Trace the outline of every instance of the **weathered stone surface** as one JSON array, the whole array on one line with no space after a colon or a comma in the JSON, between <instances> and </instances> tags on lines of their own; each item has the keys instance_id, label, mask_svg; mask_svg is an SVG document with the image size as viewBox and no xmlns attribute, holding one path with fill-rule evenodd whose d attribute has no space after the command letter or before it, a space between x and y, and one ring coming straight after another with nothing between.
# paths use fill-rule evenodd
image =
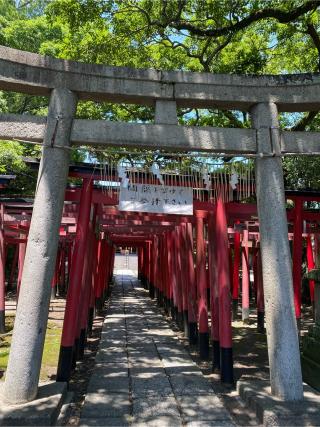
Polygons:
<instances>
[{"instance_id":1,"label":"weathered stone surface","mask_svg":"<svg viewBox=\"0 0 320 427\"><path fill-rule=\"evenodd\" d=\"M288 230L282 165L280 157L268 158L256 158L256 166L255 170L258 213L260 226L260 244L263 267L263 280L267 337L271 385L272 393L277 396L289 400L300 400L302 396L302 381L298 335L294 310L291 257L288 238ZM280 139L276 128L279 127L277 106L271 102L257 105L251 110L253 126L258 132L257 149L258 153L263 153L272 149L275 153L280 153Z\"/></svg>"},{"instance_id":2,"label":"weathered stone surface","mask_svg":"<svg viewBox=\"0 0 320 427\"><path fill-rule=\"evenodd\" d=\"M159 374L148 377L143 378L139 377L133 377L131 387L132 385L132 394L134 398L139 397L150 395L155 396L173 396L173 391L170 383L165 374Z\"/></svg>"},{"instance_id":3,"label":"weathered stone surface","mask_svg":"<svg viewBox=\"0 0 320 427\"><path fill-rule=\"evenodd\" d=\"M147 148L161 148L166 149L220 152L254 153L256 149L255 133L250 129L215 128L213 127L191 127L179 125L120 123L104 121L86 120L77 119L74 124L71 139L72 143L78 145L88 144L93 145L100 144L107 144L113 146L121 146Z\"/></svg>"},{"instance_id":4,"label":"weathered stone surface","mask_svg":"<svg viewBox=\"0 0 320 427\"><path fill-rule=\"evenodd\" d=\"M212 421L208 420L210 421L195 421L187 422L185 425L188 427L235 427L236 424L231 421L224 421L220 420L216 421L217 420Z\"/></svg>"},{"instance_id":5,"label":"weathered stone surface","mask_svg":"<svg viewBox=\"0 0 320 427\"><path fill-rule=\"evenodd\" d=\"M131 407L128 393L119 393L117 392L113 393L109 392L109 393L92 392L87 394L85 400L81 415L82 418L121 418L125 416L129 416Z\"/></svg>"},{"instance_id":6,"label":"weathered stone surface","mask_svg":"<svg viewBox=\"0 0 320 427\"><path fill-rule=\"evenodd\" d=\"M140 342L138 344L130 343L128 343L127 349L130 355L134 356L138 356L140 352L141 356L143 351L146 355L146 353L151 356L157 356L157 350L154 344L152 343L147 343L143 345L143 344L144 343Z\"/></svg>"},{"instance_id":7,"label":"weathered stone surface","mask_svg":"<svg viewBox=\"0 0 320 427\"><path fill-rule=\"evenodd\" d=\"M126 364L122 367L116 365L115 367L113 364L107 364L99 365L95 364L94 372L91 378L94 376L96 376L102 379L110 379L123 378L127 378L128 376L128 367Z\"/></svg>"},{"instance_id":8,"label":"weathered stone surface","mask_svg":"<svg viewBox=\"0 0 320 427\"><path fill-rule=\"evenodd\" d=\"M149 398L141 397L143 398L133 399L133 416L135 421L140 421L147 422L151 419L163 416L177 417L178 418L180 417L176 401L175 401L174 397L155 398L147 397Z\"/></svg>"},{"instance_id":9,"label":"weathered stone surface","mask_svg":"<svg viewBox=\"0 0 320 427\"><path fill-rule=\"evenodd\" d=\"M94 373L91 377L89 382L87 391L90 393L91 392L107 393L111 392L128 393L129 389L129 377L106 378L101 376L98 374Z\"/></svg>"},{"instance_id":10,"label":"weathered stone surface","mask_svg":"<svg viewBox=\"0 0 320 427\"><path fill-rule=\"evenodd\" d=\"M241 398L249 408L253 410L261 423L266 426L282 425L307 426L320 426L320 394L310 387L304 384L304 400L299 402L291 401L284 401L270 394L270 382L266 380L243 376L237 383L237 390Z\"/></svg>"},{"instance_id":11,"label":"weathered stone surface","mask_svg":"<svg viewBox=\"0 0 320 427\"><path fill-rule=\"evenodd\" d=\"M43 348L48 317L51 288L51 283L55 266L59 237L59 229L62 215L69 165L70 151L58 148L70 145L70 133L77 102L75 94L66 89L54 89L51 96L41 161L39 168L38 178L31 222L29 232L18 305L17 309L3 394L4 398L10 403L21 403L32 400L36 397L40 372Z\"/></svg>"},{"instance_id":12,"label":"weathered stone surface","mask_svg":"<svg viewBox=\"0 0 320 427\"><path fill-rule=\"evenodd\" d=\"M95 359L97 363L110 363L114 362L121 363L127 363L127 352L118 348L113 349L109 348L105 350L99 350L96 355Z\"/></svg>"},{"instance_id":13,"label":"weathered stone surface","mask_svg":"<svg viewBox=\"0 0 320 427\"><path fill-rule=\"evenodd\" d=\"M128 365L119 361L119 355L123 355L123 350L119 349L118 334L113 337L107 333L113 329L112 323L106 323L98 354L98 360L105 358L109 363L98 363L89 383L88 392L81 418L81 425L123 425L111 420L113 416L125 425L129 421L133 427L144 426L172 427L184 425L190 421L199 420L206 425L232 425L230 418L208 382L180 343L173 339L174 335L155 305L149 301L145 290L139 287L137 282L133 282L132 278L116 278L115 290L123 288L123 292L114 293L113 297L120 301L125 300L125 321L126 329L123 333L126 343ZM142 320L146 326L137 329L137 321L140 325ZM118 395L118 400L110 401ZM129 413L134 417L128 418ZM112 357L116 362L112 364ZM119 409L115 416L117 406ZM108 343L104 344L107 339Z\"/></svg>"},{"instance_id":14,"label":"weathered stone surface","mask_svg":"<svg viewBox=\"0 0 320 427\"><path fill-rule=\"evenodd\" d=\"M174 355L176 356L165 356L162 358L162 362L165 367L165 368L173 367L177 366L178 367L186 366L184 367L191 366L196 366L196 364L192 361L190 357L183 355L178 356Z\"/></svg>"},{"instance_id":15,"label":"weathered stone surface","mask_svg":"<svg viewBox=\"0 0 320 427\"><path fill-rule=\"evenodd\" d=\"M44 384L39 386L37 397L32 402L16 405L8 405L2 400L3 384L0 385L0 425L7 426L48 426L54 424L59 414L60 409L67 394L67 383L52 383Z\"/></svg>"},{"instance_id":16,"label":"weathered stone surface","mask_svg":"<svg viewBox=\"0 0 320 427\"><path fill-rule=\"evenodd\" d=\"M184 374L170 375L170 380L175 394L178 395L196 395L194 394L201 395L201 394L208 395L213 394L213 390L211 386L207 380L200 374L190 373L192 374Z\"/></svg>"},{"instance_id":17,"label":"weathered stone surface","mask_svg":"<svg viewBox=\"0 0 320 427\"><path fill-rule=\"evenodd\" d=\"M279 104L281 111L302 111L319 109L320 89L320 79L318 75L308 74L272 76L267 75L262 76L219 75L210 73L199 73L134 69L123 67L112 67L61 60L21 51L1 46L0 51L0 90L15 90L38 95L48 95L51 89L58 87L65 87L76 92L79 98L123 103L127 102L154 105L154 101L158 99L175 101L179 107L195 107L206 108L214 106L228 109L245 110L260 102L273 102Z\"/></svg>"},{"instance_id":18,"label":"weathered stone surface","mask_svg":"<svg viewBox=\"0 0 320 427\"><path fill-rule=\"evenodd\" d=\"M182 426L180 417L167 415L162 415L160 416L155 416L154 418L150 417L147 422L133 422L132 425L134 427L178 427Z\"/></svg>"},{"instance_id":19,"label":"weathered stone surface","mask_svg":"<svg viewBox=\"0 0 320 427\"><path fill-rule=\"evenodd\" d=\"M194 393L193 395L177 396L177 400L182 410L183 417L186 422L195 421L224 421L231 422L231 418L229 414L217 396L213 395L198 395Z\"/></svg>"},{"instance_id":20,"label":"weathered stone surface","mask_svg":"<svg viewBox=\"0 0 320 427\"><path fill-rule=\"evenodd\" d=\"M166 372L162 366L157 367L153 367L147 368L143 366L132 365L130 369L130 374L131 378L150 378L158 376L166 376Z\"/></svg>"},{"instance_id":21,"label":"weathered stone surface","mask_svg":"<svg viewBox=\"0 0 320 427\"><path fill-rule=\"evenodd\" d=\"M113 418L81 418L79 426L80 425L81 427L92 426L100 427L104 426L121 427L126 427L132 424L130 424L131 417L129 416L121 416L123 417Z\"/></svg>"}]
</instances>

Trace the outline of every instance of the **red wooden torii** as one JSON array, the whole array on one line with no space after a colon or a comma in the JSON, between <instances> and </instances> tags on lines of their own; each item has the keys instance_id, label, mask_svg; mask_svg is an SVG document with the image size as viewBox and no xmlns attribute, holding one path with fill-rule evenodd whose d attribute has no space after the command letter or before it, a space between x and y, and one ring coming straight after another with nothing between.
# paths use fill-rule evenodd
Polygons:
<instances>
[{"instance_id":1,"label":"red wooden torii","mask_svg":"<svg viewBox=\"0 0 320 427\"><path fill-rule=\"evenodd\" d=\"M130 246L138 248L138 274L144 286L148 287L151 297L155 297L175 319L189 337L190 343L195 343L199 328L201 358L207 358L209 337L207 288L210 288L210 300L212 327L210 332L214 347L214 367L220 367L220 347L222 343L222 354L225 359L222 364L221 379L226 382L232 382L231 319L227 309L218 311L218 307L226 307L228 297L223 284L229 279L232 285L232 295L234 302L234 315L239 296L239 278L241 247L242 245L242 319L247 320L249 305L249 250L251 252L258 316L258 330L263 331L263 292L259 246L259 225L257 221L257 210L255 204L233 202L216 204L194 200L194 216L125 212L121 212L116 208L117 198L104 193L103 189L94 186L95 175L71 170L70 176L83 179L82 188L67 188L65 195L65 203L60 229L60 244L52 286L54 290L59 280L65 281L65 266L67 258L69 283L58 371L58 380L69 380L72 369L72 360L70 349L77 345L79 358L83 355L86 338L86 330L92 327L94 307L101 307L107 294L112 275L116 245ZM320 222L320 212L303 210L303 202L320 200L318 193L304 192L288 192L286 197L294 202L294 208L287 210L289 229L288 237L293 241L294 288L296 315L298 320L301 315L301 275L302 239L307 238L308 267L313 268L314 262L310 236L316 232L310 225L303 234L302 221ZM19 278L23 267L23 251L26 244L32 208L31 202L2 201L2 246L14 245L19 248ZM1 284L0 310L4 311L4 278ZM215 263L208 262L210 270L206 271L206 252L210 259L215 259ZM207 231L213 238L207 240L203 234L204 226ZM314 283L310 280L310 292L312 300ZM221 290L216 288L217 283L222 284ZM4 272L5 259L1 267ZM17 263L14 259L12 271ZM197 237L194 242L194 229ZM195 246L197 255L194 261Z\"/></svg>"}]
</instances>

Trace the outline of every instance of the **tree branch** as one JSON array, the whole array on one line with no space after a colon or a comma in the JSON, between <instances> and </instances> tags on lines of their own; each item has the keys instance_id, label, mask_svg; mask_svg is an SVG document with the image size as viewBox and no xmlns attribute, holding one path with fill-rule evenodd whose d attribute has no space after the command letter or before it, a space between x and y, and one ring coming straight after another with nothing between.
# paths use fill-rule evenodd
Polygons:
<instances>
[{"instance_id":1,"label":"tree branch","mask_svg":"<svg viewBox=\"0 0 320 427\"><path fill-rule=\"evenodd\" d=\"M187 30L193 35L203 36L218 37L239 31L258 21L269 18L274 18L280 23L287 23L292 21L310 11L315 10L320 6L320 2L317 0L309 0L295 9L288 11L288 12L278 8L267 8L253 12L243 19L231 25L219 28L211 29L198 28L189 22L179 22L175 21L171 22L171 26L179 30Z\"/></svg>"},{"instance_id":2,"label":"tree branch","mask_svg":"<svg viewBox=\"0 0 320 427\"><path fill-rule=\"evenodd\" d=\"M294 126L291 129L291 131L304 131L305 129L312 121L316 116L318 113L318 111L310 111Z\"/></svg>"},{"instance_id":3,"label":"tree branch","mask_svg":"<svg viewBox=\"0 0 320 427\"><path fill-rule=\"evenodd\" d=\"M309 23L307 25L307 32L310 36L318 52L318 68L320 72L320 39L315 27L314 26L313 24Z\"/></svg>"}]
</instances>

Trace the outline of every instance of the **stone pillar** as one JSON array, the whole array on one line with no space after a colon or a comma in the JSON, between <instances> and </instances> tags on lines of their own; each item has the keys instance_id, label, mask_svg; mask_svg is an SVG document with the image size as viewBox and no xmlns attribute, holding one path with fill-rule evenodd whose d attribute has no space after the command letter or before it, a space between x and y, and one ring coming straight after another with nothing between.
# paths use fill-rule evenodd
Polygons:
<instances>
[{"instance_id":1,"label":"stone pillar","mask_svg":"<svg viewBox=\"0 0 320 427\"><path fill-rule=\"evenodd\" d=\"M59 234L69 163L70 151L57 148L63 146L69 146L72 123L76 107L76 96L67 89L53 89L51 96L41 161L39 169L34 205L25 259L20 293L4 387L3 396L4 400L16 404L33 400L37 394L40 370L50 302L51 282L54 271L59 238Z\"/></svg>"},{"instance_id":2,"label":"stone pillar","mask_svg":"<svg viewBox=\"0 0 320 427\"><path fill-rule=\"evenodd\" d=\"M299 400L303 399L303 393L298 336L294 310L292 278L291 256L289 247L282 164L281 157L263 157L262 153L274 153L280 155L280 139L277 106L273 103L259 103L251 109L253 126L257 131L257 150L260 155L256 160L256 183L257 205L260 224L260 242L262 261L267 336L270 371L271 393L276 396L285 400Z\"/></svg>"}]
</instances>

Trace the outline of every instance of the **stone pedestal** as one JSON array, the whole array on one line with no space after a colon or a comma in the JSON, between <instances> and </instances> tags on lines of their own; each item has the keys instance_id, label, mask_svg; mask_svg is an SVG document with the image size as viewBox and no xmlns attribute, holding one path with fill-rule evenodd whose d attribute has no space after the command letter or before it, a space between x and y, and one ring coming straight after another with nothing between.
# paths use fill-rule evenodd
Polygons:
<instances>
[{"instance_id":1,"label":"stone pedestal","mask_svg":"<svg viewBox=\"0 0 320 427\"><path fill-rule=\"evenodd\" d=\"M31 402L24 403L22 404L10 405L4 402L2 397L3 391L3 386L0 384L0 426L46 426L55 425L57 419L59 415L61 407L63 404L67 395L67 383L52 383L40 384L36 398Z\"/></svg>"}]
</instances>

